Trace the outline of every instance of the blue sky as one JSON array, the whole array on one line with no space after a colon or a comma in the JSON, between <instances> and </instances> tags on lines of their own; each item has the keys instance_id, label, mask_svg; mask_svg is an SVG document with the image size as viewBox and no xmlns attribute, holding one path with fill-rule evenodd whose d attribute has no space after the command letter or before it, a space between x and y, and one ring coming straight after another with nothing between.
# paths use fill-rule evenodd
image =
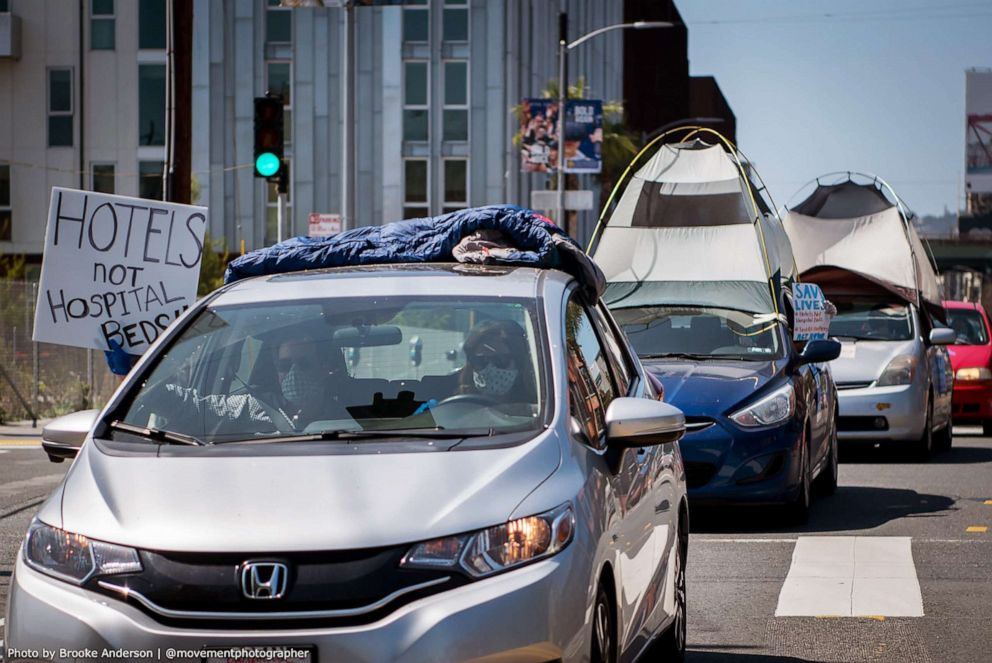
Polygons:
<instances>
[{"instance_id":1,"label":"blue sky","mask_svg":"<svg viewBox=\"0 0 992 663\"><path fill-rule=\"evenodd\" d=\"M738 145L756 165L778 205L784 205L803 184L827 171L850 170L875 173L887 180L918 214L937 214L963 207L965 69L992 67L992 0L675 0L689 31L690 74L715 76L736 115Z\"/></svg>"}]
</instances>

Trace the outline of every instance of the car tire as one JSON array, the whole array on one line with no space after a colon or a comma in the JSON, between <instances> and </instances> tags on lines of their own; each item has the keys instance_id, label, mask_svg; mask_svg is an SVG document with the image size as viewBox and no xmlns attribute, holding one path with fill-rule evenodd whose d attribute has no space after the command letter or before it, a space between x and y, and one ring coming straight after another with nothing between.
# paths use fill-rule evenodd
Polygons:
<instances>
[{"instance_id":1,"label":"car tire","mask_svg":"<svg viewBox=\"0 0 992 663\"><path fill-rule=\"evenodd\" d=\"M992 437L992 420L985 420L982 422L983 432L983 436L988 437Z\"/></svg>"},{"instance_id":2,"label":"car tire","mask_svg":"<svg viewBox=\"0 0 992 663\"><path fill-rule=\"evenodd\" d=\"M941 451L947 451L951 449L953 444L952 429L951 423L949 421L948 424L935 435L934 444L934 449Z\"/></svg>"},{"instance_id":3,"label":"car tire","mask_svg":"<svg viewBox=\"0 0 992 663\"><path fill-rule=\"evenodd\" d=\"M829 453L826 465L818 479L818 487L821 493L825 495L831 495L835 493L838 487L839 469L839 445L836 428L836 426L832 433Z\"/></svg>"},{"instance_id":4,"label":"car tire","mask_svg":"<svg viewBox=\"0 0 992 663\"><path fill-rule=\"evenodd\" d=\"M684 512L680 517L675 567L675 617L670 625L652 647L646 660L657 661L667 663L681 663L685 661L687 638L687 610L686 569L688 545L688 524Z\"/></svg>"},{"instance_id":5,"label":"car tire","mask_svg":"<svg viewBox=\"0 0 992 663\"><path fill-rule=\"evenodd\" d=\"M616 663L617 659L616 634L616 623L615 614L610 596L601 583L597 591L596 600L593 612L592 633L592 642L590 659L592 663Z\"/></svg>"},{"instance_id":6,"label":"car tire","mask_svg":"<svg viewBox=\"0 0 992 663\"><path fill-rule=\"evenodd\" d=\"M805 437L801 449L800 472L800 483L796 498L786 506L786 519L790 524L797 525L805 524L808 519L812 495L811 486L809 460L806 448L806 439Z\"/></svg>"},{"instance_id":7,"label":"car tire","mask_svg":"<svg viewBox=\"0 0 992 663\"><path fill-rule=\"evenodd\" d=\"M934 434L932 428L933 418L932 403L928 401L926 412L927 411L923 432L916 444L915 451L916 460L920 462L927 462L930 458L933 448Z\"/></svg>"}]
</instances>

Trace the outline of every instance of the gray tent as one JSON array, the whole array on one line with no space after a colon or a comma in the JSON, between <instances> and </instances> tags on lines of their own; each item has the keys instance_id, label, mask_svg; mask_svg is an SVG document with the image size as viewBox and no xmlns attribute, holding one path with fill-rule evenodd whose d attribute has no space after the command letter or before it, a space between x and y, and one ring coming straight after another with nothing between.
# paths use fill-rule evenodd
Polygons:
<instances>
[{"instance_id":1,"label":"gray tent","mask_svg":"<svg viewBox=\"0 0 992 663\"><path fill-rule=\"evenodd\" d=\"M664 145L633 177L607 223L594 257L608 279L605 301L612 306L692 305L721 307L757 313L776 313L779 288L793 277L794 266L791 247L780 220L758 193L738 155L700 140Z\"/></svg>"},{"instance_id":2,"label":"gray tent","mask_svg":"<svg viewBox=\"0 0 992 663\"><path fill-rule=\"evenodd\" d=\"M911 222L912 215L892 191L886 196L887 185L870 175L868 183L856 183L849 174L846 180L833 184L819 184L808 197L789 211L784 218L785 228L793 243L797 267L804 278L819 283L829 295L853 294L864 291L866 282L895 294L908 301L940 314L941 292L928 253Z\"/></svg>"}]
</instances>

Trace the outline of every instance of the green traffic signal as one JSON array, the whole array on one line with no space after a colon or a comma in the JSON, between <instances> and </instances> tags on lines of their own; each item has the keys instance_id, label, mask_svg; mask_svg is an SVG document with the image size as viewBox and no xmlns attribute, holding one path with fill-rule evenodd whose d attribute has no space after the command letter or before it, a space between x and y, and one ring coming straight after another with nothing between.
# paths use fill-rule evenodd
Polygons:
<instances>
[{"instance_id":1,"label":"green traffic signal","mask_svg":"<svg viewBox=\"0 0 992 663\"><path fill-rule=\"evenodd\" d=\"M276 174L279 170L281 164L279 158L271 152L264 152L257 157L255 164L255 168L259 175L265 177L269 177Z\"/></svg>"}]
</instances>

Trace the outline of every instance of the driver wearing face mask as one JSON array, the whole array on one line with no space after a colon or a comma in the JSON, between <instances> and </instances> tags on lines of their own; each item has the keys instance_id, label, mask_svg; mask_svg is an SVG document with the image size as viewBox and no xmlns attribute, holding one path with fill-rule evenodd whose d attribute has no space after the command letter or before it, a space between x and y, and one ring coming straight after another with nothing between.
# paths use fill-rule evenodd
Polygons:
<instances>
[{"instance_id":1,"label":"driver wearing face mask","mask_svg":"<svg viewBox=\"0 0 992 663\"><path fill-rule=\"evenodd\" d=\"M475 393L498 402L519 402L534 403L536 398L533 374L531 369L530 352L524 330L517 323L507 320L495 320L482 323L472 330L466 338L463 346L467 361L460 375L460 393Z\"/></svg>"}]
</instances>

